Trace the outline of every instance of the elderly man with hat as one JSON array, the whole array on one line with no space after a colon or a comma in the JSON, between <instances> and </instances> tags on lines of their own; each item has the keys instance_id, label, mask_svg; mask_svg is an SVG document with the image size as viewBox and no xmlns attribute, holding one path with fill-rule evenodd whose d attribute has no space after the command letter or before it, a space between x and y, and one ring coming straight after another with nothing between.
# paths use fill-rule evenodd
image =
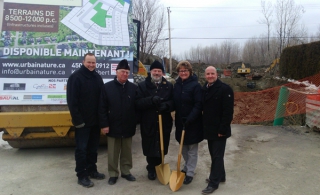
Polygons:
<instances>
[{"instance_id":1,"label":"elderly man with hat","mask_svg":"<svg viewBox=\"0 0 320 195\"><path fill-rule=\"evenodd\" d=\"M99 112L101 133L107 135L108 149L108 171L110 177L108 183L113 186L117 181L119 175L118 164L119 156L120 158L120 167L121 177L129 181L135 181L136 179L130 172L132 165L132 137L134 136L136 128L136 111L135 107L136 85L128 81L128 77L130 73L130 68L127 60L123 59L118 65L116 69L116 77L111 81L105 83L101 91Z\"/></svg>"},{"instance_id":2,"label":"elderly man with hat","mask_svg":"<svg viewBox=\"0 0 320 195\"><path fill-rule=\"evenodd\" d=\"M140 114L140 125L142 141L142 145L143 153L146 157L147 164L146 168L148 172L148 176L149 180L156 180L156 173L155 166L161 164L161 155L159 127L158 115L161 114L162 116L163 137L164 145L164 154L167 154L171 131L173 123L171 113L174 107L173 104L173 85L169 82L163 77L164 69L161 63L155 60L150 67L150 72L147 77L146 80L138 84L136 105L139 110Z\"/></svg>"}]
</instances>

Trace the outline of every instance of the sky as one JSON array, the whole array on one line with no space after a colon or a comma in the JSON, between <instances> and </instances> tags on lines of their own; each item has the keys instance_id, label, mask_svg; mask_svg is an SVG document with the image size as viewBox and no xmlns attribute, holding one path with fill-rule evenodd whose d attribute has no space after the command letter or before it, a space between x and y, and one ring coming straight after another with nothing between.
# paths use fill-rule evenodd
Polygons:
<instances>
[{"instance_id":1,"label":"sky","mask_svg":"<svg viewBox=\"0 0 320 195\"><path fill-rule=\"evenodd\" d=\"M187 51L192 47L197 47L198 45L202 47L209 46L221 43L227 39L229 40L243 45L247 38L258 37L262 34L267 34L267 26L258 22L259 20L263 19L261 4L261 0L174 0L160 0L159 3L163 5L165 9L165 14L168 15L167 8L170 7L171 46L172 50L172 55L180 55ZM304 25L307 30L309 36L319 31L320 21L320 0L295 0L295 5L302 5L305 11L299 23ZM268 0L275 6L277 0ZM166 32L168 38L169 36L168 29L167 27ZM211 38L209 39L193 39L195 38ZM180 39L182 38L192 38L190 39ZM241 39L233 39L235 38L243 38Z\"/></svg>"}]
</instances>

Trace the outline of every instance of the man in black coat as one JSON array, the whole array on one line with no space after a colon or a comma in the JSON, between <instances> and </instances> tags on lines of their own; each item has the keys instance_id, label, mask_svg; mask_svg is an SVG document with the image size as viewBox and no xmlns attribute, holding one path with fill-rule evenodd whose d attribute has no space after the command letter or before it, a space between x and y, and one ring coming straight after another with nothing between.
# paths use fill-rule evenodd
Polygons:
<instances>
[{"instance_id":1,"label":"man in black coat","mask_svg":"<svg viewBox=\"0 0 320 195\"><path fill-rule=\"evenodd\" d=\"M233 118L234 104L234 94L232 88L218 79L217 71L214 67L210 66L205 69L205 77L207 81L203 87L203 115L204 137L208 142L208 148L210 153L211 159L211 167L209 179L207 179L208 185L202 192L202 194L209 194L218 189L220 182L225 182L226 176L224 165L224 156L226 144L226 140L231 136L231 123Z\"/></svg>"},{"instance_id":2,"label":"man in black coat","mask_svg":"<svg viewBox=\"0 0 320 195\"><path fill-rule=\"evenodd\" d=\"M67 83L67 103L72 119L72 124L76 127L75 134L76 147L75 152L76 167L75 170L77 174L79 184L85 187L91 187L94 185L89 178L90 177L96 179L104 179L105 175L97 171L97 152L100 136L100 131L98 117L98 106L101 89L103 85L103 81L100 75L95 71L96 65L96 59L93 53L88 53L84 55L83 65L70 76Z\"/></svg>"},{"instance_id":3,"label":"man in black coat","mask_svg":"<svg viewBox=\"0 0 320 195\"><path fill-rule=\"evenodd\" d=\"M140 122L141 133L143 154L146 156L147 163L148 178L151 180L155 180L156 176L155 166L161 164L160 136L159 131L159 126L158 115L161 114L162 118L163 135L164 147L164 154L167 154L173 122L171 114L171 111L173 111L173 85L164 78L163 75L164 69L161 63L155 60L150 67L150 73L146 79L146 80L138 84L136 105L141 115Z\"/></svg>"},{"instance_id":4,"label":"man in black coat","mask_svg":"<svg viewBox=\"0 0 320 195\"><path fill-rule=\"evenodd\" d=\"M127 60L125 59L120 61L116 69L116 76L113 80L106 83L103 87L101 92L99 110L101 132L107 135L108 147L108 170L110 178L108 182L111 186L116 183L119 175L118 164L119 156L120 158L120 166L121 176L129 181L136 181L135 177L129 172L132 167L132 137L134 136L136 128L136 112L135 105L136 85L128 81L128 76L130 73L130 68Z\"/></svg>"}]
</instances>

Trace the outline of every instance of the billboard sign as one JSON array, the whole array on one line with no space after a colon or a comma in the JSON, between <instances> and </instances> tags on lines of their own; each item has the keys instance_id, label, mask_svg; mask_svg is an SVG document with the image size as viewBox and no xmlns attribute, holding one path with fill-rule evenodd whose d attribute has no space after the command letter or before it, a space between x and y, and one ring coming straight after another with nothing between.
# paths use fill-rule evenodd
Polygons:
<instances>
[{"instance_id":1,"label":"billboard sign","mask_svg":"<svg viewBox=\"0 0 320 195\"><path fill-rule=\"evenodd\" d=\"M105 82L109 81L115 77L115 69L119 61L123 59L127 59L132 67L133 63L133 52L134 48L133 39L133 29L131 0L59 0L47 2L38 0L2 0L3 5L2 26L2 30L0 36L0 105L50 104L66 104L66 84L70 74L81 67L84 54L90 52L95 54L97 61L97 67L96 71L101 75ZM132 75L128 78L132 79Z\"/></svg>"}]
</instances>

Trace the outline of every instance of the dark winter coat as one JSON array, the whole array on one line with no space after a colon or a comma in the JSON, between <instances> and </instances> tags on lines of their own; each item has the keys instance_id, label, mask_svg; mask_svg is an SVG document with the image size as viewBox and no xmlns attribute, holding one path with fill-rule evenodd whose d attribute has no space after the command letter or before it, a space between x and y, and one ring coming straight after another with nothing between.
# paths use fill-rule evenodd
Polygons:
<instances>
[{"instance_id":1,"label":"dark winter coat","mask_svg":"<svg viewBox=\"0 0 320 195\"><path fill-rule=\"evenodd\" d=\"M150 157L161 157L159 129L158 117L160 113L162 117L162 123L164 146L164 154L167 154L170 139L170 135L173 123L171 113L173 110L173 85L164 78L162 78L161 84L157 87L151 81L150 74L146 79L146 80L138 84L136 105L139 110L141 115L140 124L141 133L142 141L143 155ZM163 102L167 105L167 109L163 112L159 113L156 105L152 103L152 96L158 96L163 98Z\"/></svg>"},{"instance_id":2,"label":"dark winter coat","mask_svg":"<svg viewBox=\"0 0 320 195\"><path fill-rule=\"evenodd\" d=\"M199 84L195 75L193 75L184 81L182 81L180 77L176 80L174 87L174 94L175 116L175 122L176 130L175 135L176 139L180 144L182 129L183 131L183 118L186 118L186 122L187 126L185 126L185 132L184 145L189 145L198 143L202 141L203 139L202 114L202 94L201 85Z\"/></svg>"},{"instance_id":3,"label":"dark winter coat","mask_svg":"<svg viewBox=\"0 0 320 195\"><path fill-rule=\"evenodd\" d=\"M99 108L100 128L109 127L109 132L107 136L118 138L126 138L131 137L135 134L136 126L136 118L135 99L137 86L134 84L128 81L123 86L116 78L113 80L105 83L101 91Z\"/></svg>"},{"instance_id":4,"label":"dark winter coat","mask_svg":"<svg viewBox=\"0 0 320 195\"><path fill-rule=\"evenodd\" d=\"M224 83L218 79L211 87L207 88L207 82L203 87L203 118L204 134L204 138L208 140L218 140L225 139L231 136L231 123L233 118L234 106L234 94L232 88L228 85ZM219 138L218 134L226 135Z\"/></svg>"},{"instance_id":5,"label":"dark winter coat","mask_svg":"<svg viewBox=\"0 0 320 195\"><path fill-rule=\"evenodd\" d=\"M83 64L79 69L72 73L69 78L67 84L67 102L70 113L72 118L72 122L74 126L76 126L85 123L85 126L88 127L96 125L99 125L98 116L98 108L100 93L101 89L103 85L103 81L100 75L95 71L91 71L87 69Z\"/></svg>"}]
</instances>

